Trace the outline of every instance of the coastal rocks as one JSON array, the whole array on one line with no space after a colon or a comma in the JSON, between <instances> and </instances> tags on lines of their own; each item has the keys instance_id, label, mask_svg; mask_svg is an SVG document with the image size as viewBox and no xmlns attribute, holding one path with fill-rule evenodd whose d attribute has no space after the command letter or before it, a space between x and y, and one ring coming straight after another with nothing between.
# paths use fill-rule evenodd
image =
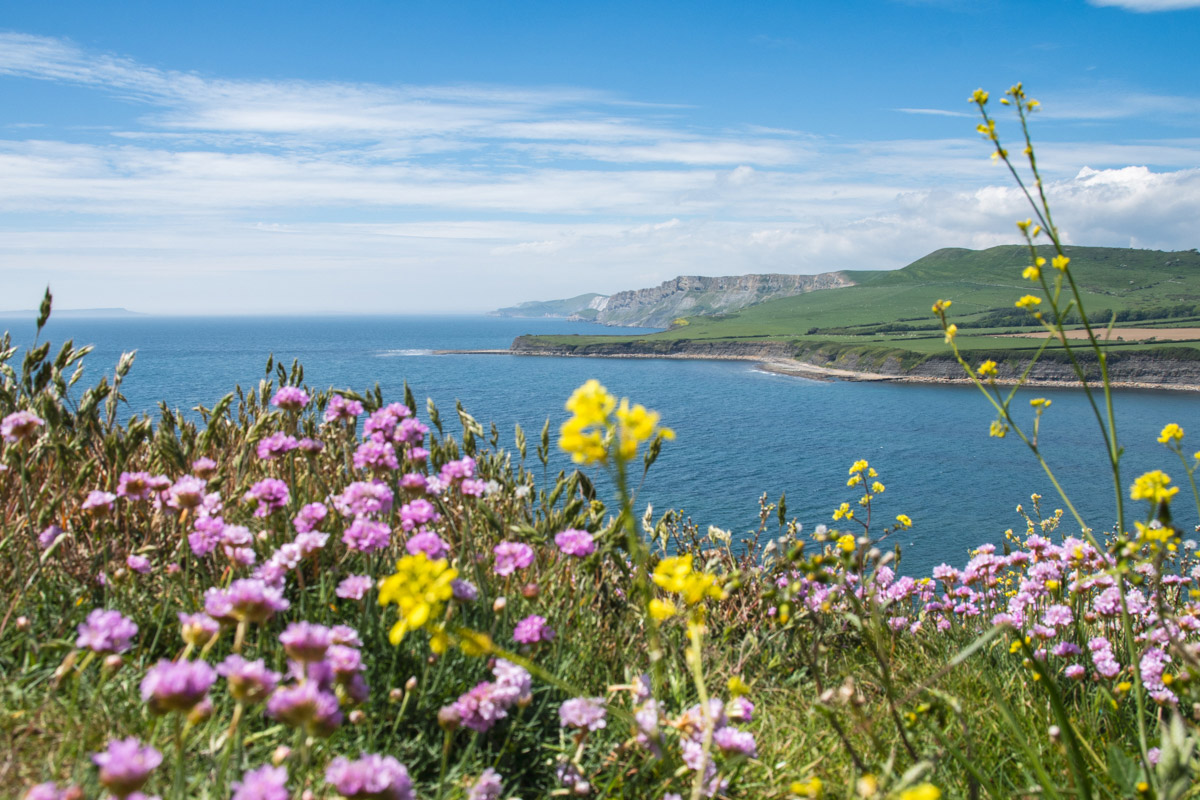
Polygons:
<instances>
[{"instance_id":1,"label":"coastal rocks","mask_svg":"<svg viewBox=\"0 0 1200 800\"><path fill-rule=\"evenodd\" d=\"M567 318L618 326L668 327L679 317L728 313L766 300L819 290L855 285L845 272L831 272L814 275L758 274L719 277L680 276L652 288L622 291L607 297L597 297L590 302L586 313L578 313Z\"/></svg>"}]
</instances>

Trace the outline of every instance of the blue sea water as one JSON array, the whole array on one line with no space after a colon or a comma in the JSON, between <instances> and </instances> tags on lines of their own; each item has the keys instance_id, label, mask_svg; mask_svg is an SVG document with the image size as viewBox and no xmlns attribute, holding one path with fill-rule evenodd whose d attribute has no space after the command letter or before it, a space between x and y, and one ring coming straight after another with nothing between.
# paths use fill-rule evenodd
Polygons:
<instances>
[{"instance_id":1,"label":"blue sea water","mask_svg":"<svg viewBox=\"0 0 1200 800\"><path fill-rule=\"evenodd\" d=\"M1015 437L989 439L990 407L973 387L814 381L762 372L749 362L521 357L506 355L433 355L435 349L504 349L519 334L616 332L612 328L554 320L520 320L474 316L424 317L186 318L52 319L42 338L95 344L82 384L90 384L111 371L122 351L138 350L137 360L124 386L130 413L154 410L160 400L180 409L211 405L236 385L257 386L269 353L287 364L300 359L309 386L367 389L379 383L387 399L401 400L406 379L420 402L429 396L439 406L448 431L459 433L453 402L459 400L481 423L496 422L503 446L512 447L514 422L523 425L532 443L548 417L554 431L565 417L563 402L585 379L596 377L613 392L657 410L678 435L663 451L639 499L660 513L670 507L682 509L704 528L712 524L741 535L756 527L759 495L775 500L786 491L788 511L811 531L842 501L854 502L859 494L845 486L848 466L857 458L868 458L887 487L875 510L886 522L905 512L916 526L901 535L903 573L918 574L943 561L962 563L969 547L1002 540L1006 528L1024 528L1014 508L1038 491L1048 512L1063 505L1029 452ZM1041 447L1087 523L1099 531L1111 527L1115 517L1114 491L1096 424L1080 390L1041 390L1053 403L1042 421ZM1184 477L1176 459L1154 440L1167 421L1200 435L1200 402L1190 393L1125 390L1117 392L1118 429L1125 446L1123 484L1147 469L1161 467L1178 480ZM18 345L28 346L34 334L32 322L5 320ZM1194 525L1196 513L1180 502L1179 522ZM556 468L568 468L568 460L556 454ZM1028 391L1017 406L1028 414Z\"/></svg>"}]
</instances>

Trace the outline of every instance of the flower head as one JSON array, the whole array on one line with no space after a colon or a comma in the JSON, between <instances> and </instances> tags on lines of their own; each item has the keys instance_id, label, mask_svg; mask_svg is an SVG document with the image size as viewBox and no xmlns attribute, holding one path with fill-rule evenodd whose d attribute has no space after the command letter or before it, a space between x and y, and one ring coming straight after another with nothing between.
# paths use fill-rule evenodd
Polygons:
<instances>
[{"instance_id":1,"label":"flower head","mask_svg":"<svg viewBox=\"0 0 1200 800\"><path fill-rule=\"evenodd\" d=\"M459 573L443 559L431 560L423 553L402 557L396 564L396 573L382 580L380 585L379 600L380 606L394 603L399 607L400 619L390 630L389 639L394 644L398 644L407 632L425 627L440 616L443 606L453 595L452 582Z\"/></svg>"},{"instance_id":2,"label":"flower head","mask_svg":"<svg viewBox=\"0 0 1200 800\"><path fill-rule=\"evenodd\" d=\"M143 701L147 702L153 712L161 714L173 711L188 711L201 702L216 679L216 672L204 661L184 661L174 662L164 659L148 670L140 685L140 691Z\"/></svg>"},{"instance_id":3,"label":"flower head","mask_svg":"<svg viewBox=\"0 0 1200 800\"><path fill-rule=\"evenodd\" d=\"M564 554L581 558L591 555L596 549L593 536L588 532L583 530L569 529L555 535L555 544Z\"/></svg>"},{"instance_id":4,"label":"flower head","mask_svg":"<svg viewBox=\"0 0 1200 800\"><path fill-rule=\"evenodd\" d=\"M267 764L255 770L248 771L240 782L234 781L233 786L234 791L231 800L288 800L289 793L286 787L288 776L286 767L281 766L277 767Z\"/></svg>"},{"instance_id":5,"label":"flower head","mask_svg":"<svg viewBox=\"0 0 1200 800\"><path fill-rule=\"evenodd\" d=\"M298 411L304 408L310 402L310 397L302 388L293 386L283 386L274 395L271 400L272 405L285 410L292 411Z\"/></svg>"},{"instance_id":6,"label":"flower head","mask_svg":"<svg viewBox=\"0 0 1200 800\"><path fill-rule=\"evenodd\" d=\"M96 609L89 614L85 623L79 625L77 629L79 634L76 645L80 648L86 648L102 654L118 654L130 650L131 640L138 632L138 626L119 612L114 610Z\"/></svg>"},{"instance_id":7,"label":"flower head","mask_svg":"<svg viewBox=\"0 0 1200 800\"><path fill-rule=\"evenodd\" d=\"M31 437L36 433L37 429L44 426L45 421L29 411L22 410L9 414L0 421L0 435L6 443L15 443Z\"/></svg>"},{"instance_id":8,"label":"flower head","mask_svg":"<svg viewBox=\"0 0 1200 800\"><path fill-rule=\"evenodd\" d=\"M374 754L365 754L354 762L340 756L332 761L326 771L326 782L332 785L340 796L349 800L414 800L411 780L405 766L393 757Z\"/></svg>"},{"instance_id":9,"label":"flower head","mask_svg":"<svg viewBox=\"0 0 1200 800\"><path fill-rule=\"evenodd\" d=\"M162 755L152 747L143 745L138 739L131 737L121 740L110 741L106 749L92 755L92 760L99 768L99 778L102 785L117 797L124 798L137 791L147 780L150 772L162 762Z\"/></svg>"},{"instance_id":10,"label":"flower head","mask_svg":"<svg viewBox=\"0 0 1200 800\"><path fill-rule=\"evenodd\" d=\"M606 727L606 709L602 698L577 697L565 701L559 709L560 722L562 727L571 727L581 730L595 731Z\"/></svg>"}]
</instances>

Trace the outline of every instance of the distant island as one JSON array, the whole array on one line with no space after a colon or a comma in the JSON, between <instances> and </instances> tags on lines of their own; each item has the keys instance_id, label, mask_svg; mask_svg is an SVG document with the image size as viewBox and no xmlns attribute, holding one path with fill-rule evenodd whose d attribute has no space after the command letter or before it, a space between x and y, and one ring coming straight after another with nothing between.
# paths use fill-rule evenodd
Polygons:
<instances>
[{"instance_id":1,"label":"distant island","mask_svg":"<svg viewBox=\"0 0 1200 800\"><path fill-rule=\"evenodd\" d=\"M145 314L118 307L110 308L62 309L55 307L53 314L55 318L114 317L135 317L148 316ZM28 318L35 321L38 314L38 309L26 309L24 310L0 310L0 318Z\"/></svg>"},{"instance_id":2,"label":"distant island","mask_svg":"<svg viewBox=\"0 0 1200 800\"><path fill-rule=\"evenodd\" d=\"M655 288L613 294L603 306L590 294L589 307L600 306L593 320L615 324L668 327L667 331L637 336L520 336L509 350L517 354L681 358L745 358L766 361L771 369L886 380L953 381L963 377L945 344L940 324L929 311L934 300L953 300L951 319L959 328L957 343L971 361L996 360L1001 381L1014 381L1047 335L1032 314L1013 305L1024 293L1040 294L1040 287L1021 277L1030 255L1024 246L1009 245L978 251L960 248L940 249L899 270L833 272L815 276L743 276L739 278L678 278ZM1088 317L1101 331L1114 324L1104 345L1114 379L1121 385L1200 389L1200 252L1073 246L1066 248ZM1075 378L1060 342L1052 341L1031 376L1036 383L1069 385ZM1080 353L1089 370L1099 375L1094 355ZM615 298L621 298L616 315L600 317ZM683 310L669 321L664 316Z\"/></svg>"}]
</instances>

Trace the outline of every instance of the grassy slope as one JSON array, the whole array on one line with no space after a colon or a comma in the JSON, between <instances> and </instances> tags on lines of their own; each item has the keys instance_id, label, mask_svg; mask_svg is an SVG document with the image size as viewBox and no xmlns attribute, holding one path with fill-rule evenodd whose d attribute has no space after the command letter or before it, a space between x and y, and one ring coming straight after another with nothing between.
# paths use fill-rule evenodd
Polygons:
<instances>
[{"instance_id":1,"label":"grassy slope","mask_svg":"<svg viewBox=\"0 0 1200 800\"><path fill-rule=\"evenodd\" d=\"M582 344L593 341L646 340L782 339L804 342L838 342L894 347L919 353L943 352L945 348L940 331L861 335L807 334L810 329L901 322L917 326L935 324L929 306L939 297L954 301L951 317L960 324L989 311L1012 308L1015 299L1034 290L1031 283L1021 278L1021 269L1028 264L1028 252L1020 246L1003 246L981 251L943 248L896 272L850 272L859 285L768 301L729 315L690 318L687 326L640 337L544 337L547 342ZM1116 248L1071 247L1067 249L1086 309L1140 309L1184 303L1200 303L1200 254L1194 251L1170 252ZM1029 350L1039 343L1029 339L1000 339L980 335L1009 329L962 329L959 339L965 349ZM1128 351L1154 348L1153 344L1113 343Z\"/></svg>"},{"instance_id":2,"label":"grassy slope","mask_svg":"<svg viewBox=\"0 0 1200 800\"><path fill-rule=\"evenodd\" d=\"M568 316L586 309L590 302L601 295L597 293L588 293L566 299L545 301L528 301L520 303L515 306L498 309L495 313L502 316L529 317L556 316Z\"/></svg>"}]
</instances>

